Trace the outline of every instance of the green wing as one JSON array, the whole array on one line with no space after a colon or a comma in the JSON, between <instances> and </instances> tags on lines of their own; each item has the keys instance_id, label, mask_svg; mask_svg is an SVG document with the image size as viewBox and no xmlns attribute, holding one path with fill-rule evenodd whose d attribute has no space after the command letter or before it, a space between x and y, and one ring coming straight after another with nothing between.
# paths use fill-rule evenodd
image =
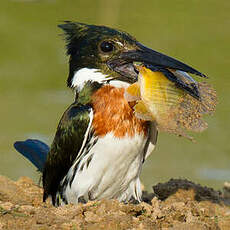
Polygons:
<instances>
[{"instance_id":1,"label":"green wing","mask_svg":"<svg viewBox=\"0 0 230 230\"><path fill-rule=\"evenodd\" d=\"M53 201L54 201L60 182L67 173L69 169L72 165L78 154L83 142L87 132L87 129L90 123L90 113L93 109L88 105L82 105L74 103L66 110L62 117L57 129L56 134L46 161L43 172L43 183L44 191L43 200L45 201L48 196L51 195Z\"/></svg>"}]
</instances>

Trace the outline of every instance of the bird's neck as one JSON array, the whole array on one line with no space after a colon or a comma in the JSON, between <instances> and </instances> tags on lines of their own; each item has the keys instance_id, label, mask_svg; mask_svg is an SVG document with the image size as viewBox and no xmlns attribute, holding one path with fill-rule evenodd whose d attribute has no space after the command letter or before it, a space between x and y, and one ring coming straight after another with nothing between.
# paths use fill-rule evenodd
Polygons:
<instances>
[{"instance_id":1,"label":"bird's neck","mask_svg":"<svg viewBox=\"0 0 230 230\"><path fill-rule=\"evenodd\" d=\"M76 91L76 99L75 99L78 103L83 105L90 104L91 102L92 96L94 93L95 92L103 85L97 82L87 81L84 85L80 91Z\"/></svg>"}]
</instances>

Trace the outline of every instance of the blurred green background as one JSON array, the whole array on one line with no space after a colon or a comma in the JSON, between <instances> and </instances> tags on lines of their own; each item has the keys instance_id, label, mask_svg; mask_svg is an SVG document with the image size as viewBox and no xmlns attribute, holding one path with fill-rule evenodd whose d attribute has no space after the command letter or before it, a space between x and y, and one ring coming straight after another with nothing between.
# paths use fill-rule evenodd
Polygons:
<instances>
[{"instance_id":1,"label":"blurred green background","mask_svg":"<svg viewBox=\"0 0 230 230\"><path fill-rule=\"evenodd\" d=\"M149 190L153 184L165 181L172 177L187 178L205 185L221 188L223 182L230 179L230 86L229 68L230 64L230 1L224 0L208 0L204 1L192 0L188 1L178 0L167 0L161 1L147 0L143 1L135 0L64 0L46 0L41 1L23 0L1 1L0 14L0 92L1 111L0 134L0 174L16 179L22 176L28 176L38 181L39 175L31 164L14 150L13 146L14 140L23 140L27 138L38 138L50 144L54 135L59 120L66 107L73 101L73 93L65 87L68 71L68 59L65 55L64 44L57 25L64 20L72 20L86 23L107 25L127 31L147 46L183 61L193 66L210 77L209 82L214 85L218 93L219 103L215 115L208 118L209 126L208 130L200 134L194 134L197 143L168 134L160 134L157 147L143 167L142 180Z\"/></svg>"}]
</instances>

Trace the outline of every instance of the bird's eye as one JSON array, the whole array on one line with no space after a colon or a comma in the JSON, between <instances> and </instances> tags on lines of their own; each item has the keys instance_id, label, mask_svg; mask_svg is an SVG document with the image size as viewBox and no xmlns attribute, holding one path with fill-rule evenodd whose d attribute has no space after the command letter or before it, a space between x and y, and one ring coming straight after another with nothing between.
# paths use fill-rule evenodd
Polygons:
<instances>
[{"instance_id":1,"label":"bird's eye","mask_svg":"<svg viewBox=\"0 0 230 230\"><path fill-rule=\"evenodd\" d=\"M112 42L108 41L103 41L100 45L100 47L101 51L105 53L112 52L114 49L114 44Z\"/></svg>"}]
</instances>

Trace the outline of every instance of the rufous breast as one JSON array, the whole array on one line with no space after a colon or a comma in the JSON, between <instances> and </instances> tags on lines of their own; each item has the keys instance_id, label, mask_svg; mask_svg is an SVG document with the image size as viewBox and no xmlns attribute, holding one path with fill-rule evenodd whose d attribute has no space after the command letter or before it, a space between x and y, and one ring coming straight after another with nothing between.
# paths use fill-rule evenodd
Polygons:
<instances>
[{"instance_id":1,"label":"rufous breast","mask_svg":"<svg viewBox=\"0 0 230 230\"><path fill-rule=\"evenodd\" d=\"M109 85L105 85L95 92L92 96L92 104L94 112L93 127L97 136L103 136L110 132L112 132L115 137L121 138L125 136L133 137L136 134L143 135L147 136L148 128L147 122L141 120L135 116L132 108L133 106L126 101L124 97L124 88L118 88Z\"/></svg>"}]
</instances>

